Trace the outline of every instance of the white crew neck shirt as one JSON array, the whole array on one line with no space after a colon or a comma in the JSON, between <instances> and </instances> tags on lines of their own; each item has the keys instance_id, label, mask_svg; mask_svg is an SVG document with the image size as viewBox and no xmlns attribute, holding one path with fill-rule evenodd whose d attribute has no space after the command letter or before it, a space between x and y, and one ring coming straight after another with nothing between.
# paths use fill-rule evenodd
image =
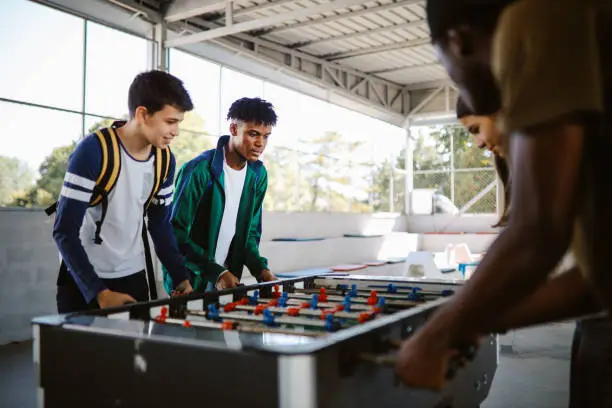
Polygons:
<instances>
[{"instance_id":1,"label":"white crew neck shirt","mask_svg":"<svg viewBox=\"0 0 612 408\"><path fill-rule=\"evenodd\" d=\"M224 150L223 172L224 174L224 183L225 199L224 210L216 246L215 257L215 262L220 265L227 267L226 262L232 240L235 234L238 211L246 176L247 168L247 163L241 170L233 170L227 163Z\"/></svg>"},{"instance_id":2,"label":"white crew neck shirt","mask_svg":"<svg viewBox=\"0 0 612 408\"><path fill-rule=\"evenodd\" d=\"M142 236L144 205L152 192L154 180L154 156L152 155L146 160L140 161L132 157L120 142L121 162L121 170L115 186L109 195L109 203L104 224L101 229L102 245L97 245L92 241L96 228L96 222L101 216L101 206L90 207L87 211L80 232L81 241L89 259L99 277L106 279L121 278L136 273L145 269L145 263Z\"/></svg>"}]
</instances>

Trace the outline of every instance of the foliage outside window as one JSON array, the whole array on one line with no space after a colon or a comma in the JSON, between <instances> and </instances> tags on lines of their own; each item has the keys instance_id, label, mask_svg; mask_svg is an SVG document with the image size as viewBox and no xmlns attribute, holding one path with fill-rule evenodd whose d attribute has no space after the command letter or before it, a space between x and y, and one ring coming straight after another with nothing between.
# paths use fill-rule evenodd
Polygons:
<instances>
[{"instance_id":1,"label":"foliage outside window","mask_svg":"<svg viewBox=\"0 0 612 408\"><path fill-rule=\"evenodd\" d=\"M414 189L433 189L439 197L446 198L460 211L471 214L495 213L497 208L496 189L496 175L493 165L493 156L491 152L478 148L469 134L462 126L437 126L415 129L416 137L414 155ZM445 208L435 212L449 213Z\"/></svg>"}]
</instances>

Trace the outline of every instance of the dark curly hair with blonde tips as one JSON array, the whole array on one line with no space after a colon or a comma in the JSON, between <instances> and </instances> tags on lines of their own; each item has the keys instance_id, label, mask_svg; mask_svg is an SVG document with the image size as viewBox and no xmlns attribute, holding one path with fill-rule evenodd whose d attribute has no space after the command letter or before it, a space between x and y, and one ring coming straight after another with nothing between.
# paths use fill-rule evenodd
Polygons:
<instances>
[{"instance_id":1,"label":"dark curly hair with blonde tips","mask_svg":"<svg viewBox=\"0 0 612 408\"><path fill-rule=\"evenodd\" d=\"M275 113L273 105L269 102L259 98L245 98L247 97L236 100L231 106L227 115L227 120L235 120L245 122L251 122L257 125L271 126L275 126L277 122L277 114Z\"/></svg>"}]
</instances>

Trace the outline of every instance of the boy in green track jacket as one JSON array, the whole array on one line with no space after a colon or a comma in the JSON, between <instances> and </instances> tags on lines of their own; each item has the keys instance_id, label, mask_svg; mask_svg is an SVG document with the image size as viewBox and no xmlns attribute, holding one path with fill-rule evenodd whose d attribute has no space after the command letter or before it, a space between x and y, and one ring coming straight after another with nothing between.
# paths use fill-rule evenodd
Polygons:
<instances>
[{"instance_id":1,"label":"boy in green track jacket","mask_svg":"<svg viewBox=\"0 0 612 408\"><path fill-rule=\"evenodd\" d=\"M227 117L230 122L230 136L221 136L216 148L205 152L185 164L180 170L177 177L172 215L172 222L179 249L192 273L191 282L195 291L204 291L210 284L222 289L235 287L239 282L245 264L257 281L269 281L277 279L269 270L266 259L259 255L259 246L262 224L262 206L267 187L267 171L259 158L265 149L272 129L276 124L277 117L271 104L258 98L243 98L234 102L230 108ZM164 284L169 294L173 285L171 277L164 268Z\"/></svg>"}]
</instances>

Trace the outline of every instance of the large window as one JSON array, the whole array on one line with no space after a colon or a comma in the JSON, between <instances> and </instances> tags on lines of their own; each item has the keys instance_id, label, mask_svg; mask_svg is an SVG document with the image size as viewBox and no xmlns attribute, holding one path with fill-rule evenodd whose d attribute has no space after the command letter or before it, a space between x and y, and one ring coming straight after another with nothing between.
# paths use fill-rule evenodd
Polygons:
<instances>
[{"instance_id":1,"label":"large window","mask_svg":"<svg viewBox=\"0 0 612 408\"><path fill-rule=\"evenodd\" d=\"M0 49L6 57L0 68L0 134L4 143L0 155L0 205L45 205L58 195L68 156L81 136L128 115L127 96L130 83L137 74L150 69L155 46L154 42L31 1L21 0L0 0ZM227 112L232 102L243 97L263 97L274 104L279 120L263 158L269 173L269 186L264 208L276 211L340 211L345 212L402 211L404 184L403 162L404 130L357 113L264 81L184 52L169 50L169 71L184 81L196 108L185 116L180 135L172 145L178 166L216 145L219 135L228 134ZM455 181L458 185L463 182L458 176Z\"/></svg>"},{"instance_id":2,"label":"large window","mask_svg":"<svg viewBox=\"0 0 612 408\"><path fill-rule=\"evenodd\" d=\"M60 191L68 159L78 140L89 131L127 114L127 94L129 85L136 74L150 68L149 57L153 49L151 42L31 1L21 0L2 0L0 4L0 49L5 57L0 65L0 135L3 144L0 153L0 205L35 206L45 205L56 199Z\"/></svg>"},{"instance_id":3,"label":"large window","mask_svg":"<svg viewBox=\"0 0 612 408\"><path fill-rule=\"evenodd\" d=\"M221 134L227 134L228 130L228 125L226 119L227 113L232 103L236 100L243 97L263 97L263 81L261 80L224 67L221 72L221 107L220 112Z\"/></svg>"},{"instance_id":4,"label":"large window","mask_svg":"<svg viewBox=\"0 0 612 408\"><path fill-rule=\"evenodd\" d=\"M0 136L2 140L2 151L0 158L0 205L42 205L50 203L59 193L64 175L67 156L72 150L75 142L81 136L82 120L81 115L49 109L33 107L14 103L0 102Z\"/></svg>"},{"instance_id":5,"label":"large window","mask_svg":"<svg viewBox=\"0 0 612 408\"><path fill-rule=\"evenodd\" d=\"M488 214L495 213L497 208L497 182L495 170L493 166L493 156L491 152L479 149L474 143L471 137L462 126L434 126L430 127L413 128L413 132L416 137L414 156L414 188L418 194L419 200L433 203L433 206L420 203L414 203L421 211L428 212L449 214Z\"/></svg>"},{"instance_id":6,"label":"large window","mask_svg":"<svg viewBox=\"0 0 612 408\"><path fill-rule=\"evenodd\" d=\"M113 117L121 117L127 115L128 111L127 102L127 93L130 85L135 76L149 68L149 41L88 21L87 26L86 83L86 112Z\"/></svg>"},{"instance_id":7,"label":"large window","mask_svg":"<svg viewBox=\"0 0 612 408\"><path fill-rule=\"evenodd\" d=\"M0 45L2 52L2 62L0 66L0 97L73 110L81 110L83 89L83 50L84 24L82 19L25 0L1 0L0 5Z\"/></svg>"},{"instance_id":8,"label":"large window","mask_svg":"<svg viewBox=\"0 0 612 408\"><path fill-rule=\"evenodd\" d=\"M191 97L194 104L194 110L180 127L183 129L195 132L203 132L212 135L218 135L221 131L219 126L220 82L220 66L180 51L173 49L170 52L170 60L169 69L171 73L182 80Z\"/></svg>"},{"instance_id":9,"label":"large window","mask_svg":"<svg viewBox=\"0 0 612 408\"><path fill-rule=\"evenodd\" d=\"M279 123L274 132L264 159L270 173L271 182L265 208L270 210L297 211L367 212L374 211L403 211L404 172L394 171L395 167L403 165L403 151L405 143L405 131L399 128L346 109L266 83L264 96L275 105L279 116Z\"/></svg>"}]
</instances>

